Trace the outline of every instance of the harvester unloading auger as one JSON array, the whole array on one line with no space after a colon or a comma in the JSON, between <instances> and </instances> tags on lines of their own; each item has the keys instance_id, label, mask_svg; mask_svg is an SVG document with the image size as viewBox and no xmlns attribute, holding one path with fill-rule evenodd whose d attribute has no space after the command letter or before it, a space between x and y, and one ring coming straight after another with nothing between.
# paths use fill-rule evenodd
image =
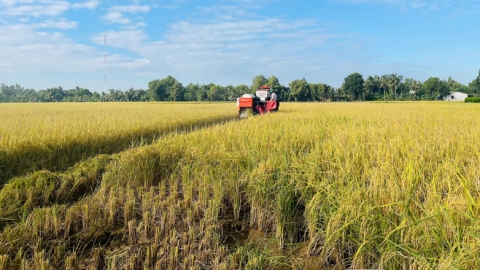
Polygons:
<instances>
[{"instance_id":1,"label":"harvester unloading auger","mask_svg":"<svg viewBox=\"0 0 480 270\"><path fill-rule=\"evenodd\" d=\"M270 89L271 91L271 87L264 85L266 86L260 86L256 91L256 95L250 94L245 94L238 98L237 99L237 105L239 113L239 118L247 118L251 115L263 114L278 111L278 100L270 100L271 96Z\"/></svg>"}]
</instances>

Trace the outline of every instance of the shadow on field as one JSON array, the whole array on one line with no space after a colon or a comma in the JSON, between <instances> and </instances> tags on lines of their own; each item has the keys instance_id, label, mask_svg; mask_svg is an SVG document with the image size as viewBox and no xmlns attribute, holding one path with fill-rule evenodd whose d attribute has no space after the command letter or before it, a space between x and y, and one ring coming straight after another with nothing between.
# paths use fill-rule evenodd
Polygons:
<instances>
[{"instance_id":1,"label":"shadow on field","mask_svg":"<svg viewBox=\"0 0 480 270\"><path fill-rule=\"evenodd\" d=\"M20 176L38 170L63 171L80 161L102 154L112 154L120 152L131 147L149 144L163 136L170 134L183 134L225 123L237 119L236 115L228 117L220 117L199 121L194 121L170 128L164 129L162 127L130 131L119 136L95 137L88 140L74 140L67 143L55 143L40 145L33 142L18 146L15 150L8 152L4 149L0 149L0 188L12 178L16 176Z\"/></svg>"}]
</instances>

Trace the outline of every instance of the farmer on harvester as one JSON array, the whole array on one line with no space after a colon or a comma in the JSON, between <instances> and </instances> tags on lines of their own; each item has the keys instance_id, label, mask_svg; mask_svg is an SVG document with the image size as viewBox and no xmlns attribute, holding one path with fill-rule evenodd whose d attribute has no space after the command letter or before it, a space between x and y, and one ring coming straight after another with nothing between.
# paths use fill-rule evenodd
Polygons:
<instances>
[{"instance_id":1,"label":"farmer on harvester","mask_svg":"<svg viewBox=\"0 0 480 270\"><path fill-rule=\"evenodd\" d=\"M276 102L276 106L275 111L277 111L279 107L279 101L277 100L277 96L275 92L274 94L272 87L270 90L270 101L274 101Z\"/></svg>"}]
</instances>

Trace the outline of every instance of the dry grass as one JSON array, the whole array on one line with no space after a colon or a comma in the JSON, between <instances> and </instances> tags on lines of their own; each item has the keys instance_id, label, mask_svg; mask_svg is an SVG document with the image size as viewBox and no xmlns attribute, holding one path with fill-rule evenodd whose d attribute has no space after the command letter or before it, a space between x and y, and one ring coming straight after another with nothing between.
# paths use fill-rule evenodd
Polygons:
<instances>
[{"instance_id":1,"label":"dry grass","mask_svg":"<svg viewBox=\"0 0 480 270\"><path fill-rule=\"evenodd\" d=\"M34 202L15 209L21 215L12 215L0 234L0 266L53 269L278 269L313 267L333 268L426 269L480 269L478 252L480 225L478 221L480 192L478 119L480 111L475 104L419 103L350 103L346 104L284 104L281 112L183 134L172 134L153 144L77 164L73 169L48 177L45 183L89 183L79 173L98 176L96 189L66 201L57 200L59 192L51 192L48 184L21 186L16 181L33 181L38 173L12 180L0 193L2 200ZM27 199L17 199L14 194L28 191ZM262 235L262 239L247 237L249 231ZM48 190L48 200L42 190Z\"/></svg>"}]
</instances>

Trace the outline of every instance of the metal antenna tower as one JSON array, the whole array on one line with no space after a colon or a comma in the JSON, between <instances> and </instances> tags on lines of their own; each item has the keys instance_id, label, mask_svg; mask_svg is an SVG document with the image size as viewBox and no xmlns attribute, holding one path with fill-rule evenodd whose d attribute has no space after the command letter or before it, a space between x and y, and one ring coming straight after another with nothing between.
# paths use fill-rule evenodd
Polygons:
<instances>
[{"instance_id":1,"label":"metal antenna tower","mask_svg":"<svg viewBox=\"0 0 480 270\"><path fill-rule=\"evenodd\" d=\"M108 36L104 35L104 91L106 94L107 90L107 54L106 49L107 41L107 37Z\"/></svg>"}]
</instances>

